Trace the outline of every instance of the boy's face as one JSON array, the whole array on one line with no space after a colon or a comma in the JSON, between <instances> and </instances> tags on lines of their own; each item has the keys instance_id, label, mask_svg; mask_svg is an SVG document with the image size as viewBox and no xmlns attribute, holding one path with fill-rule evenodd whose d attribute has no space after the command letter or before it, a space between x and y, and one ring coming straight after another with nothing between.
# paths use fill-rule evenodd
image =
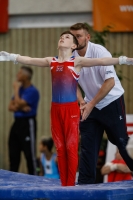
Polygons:
<instances>
[{"instance_id":1,"label":"boy's face","mask_svg":"<svg viewBox=\"0 0 133 200\"><path fill-rule=\"evenodd\" d=\"M78 49L82 49L86 47L88 43L88 41L90 40L90 36L89 32L88 34L86 30L82 29L78 30L70 30L73 35L77 38L79 44Z\"/></svg>"},{"instance_id":2,"label":"boy's face","mask_svg":"<svg viewBox=\"0 0 133 200\"><path fill-rule=\"evenodd\" d=\"M44 146L41 142L39 145L39 152L41 153L45 153L45 152L47 148L48 147Z\"/></svg>"},{"instance_id":3,"label":"boy's face","mask_svg":"<svg viewBox=\"0 0 133 200\"><path fill-rule=\"evenodd\" d=\"M75 43L74 45L73 38L74 37L70 34L65 34L61 36L58 43L58 48L64 47L67 48L75 49L77 47Z\"/></svg>"}]
</instances>

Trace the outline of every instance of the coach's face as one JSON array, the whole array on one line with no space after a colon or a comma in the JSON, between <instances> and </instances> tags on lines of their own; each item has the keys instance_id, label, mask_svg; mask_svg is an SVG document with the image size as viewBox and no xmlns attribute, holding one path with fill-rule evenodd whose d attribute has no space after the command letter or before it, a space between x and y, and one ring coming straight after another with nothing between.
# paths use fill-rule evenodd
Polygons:
<instances>
[{"instance_id":1,"label":"coach's face","mask_svg":"<svg viewBox=\"0 0 133 200\"><path fill-rule=\"evenodd\" d=\"M24 70L20 69L17 74L17 81L21 82L25 82L23 81L27 80L27 75Z\"/></svg>"},{"instance_id":2,"label":"coach's face","mask_svg":"<svg viewBox=\"0 0 133 200\"><path fill-rule=\"evenodd\" d=\"M70 30L73 35L75 35L76 39L77 38L79 45L78 49L80 50L81 49L85 48L87 46L88 42L90 39L90 34L86 32L88 31L81 29L79 30Z\"/></svg>"}]
</instances>

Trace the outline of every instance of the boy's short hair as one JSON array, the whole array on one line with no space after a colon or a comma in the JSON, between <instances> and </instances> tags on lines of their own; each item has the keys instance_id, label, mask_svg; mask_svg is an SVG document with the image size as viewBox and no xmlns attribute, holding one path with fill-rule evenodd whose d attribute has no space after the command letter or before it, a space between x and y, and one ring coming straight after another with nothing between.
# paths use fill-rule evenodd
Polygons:
<instances>
[{"instance_id":1,"label":"boy's short hair","mask_svg":"<svg viewBox=\"0 0 133 200\"><path fill-rule=\"evenodd\" d=\"M30 67L24 66L22 66L21 69L27 72L27 74L30 80L32 79L33 71Z\"/></svg>"},{"instance_id":2,"label":"boy's short hair","mask_svg":"<svg viewBox=\"0 0 133 200\"><path fill-rule=\"evenodd\" d=\"M53 140L50 136L50 138L46 138L45 137L41 138L41 141L40 141L43 146L47 146L48 150L51 152L52 149L54 144Z\"/></svg>"},{"instance_id":3,"label":"boy's short hair","mask_svg":"<svg viewBox=\"0 0 133 200\"><path fill-rule=\"evenodd\" d=\"M87 33L89 33L89 29L86 23L77 23L73 25L70 27L70 30L81 30L82 29L87 31Z\"/></svg>"},{"instance_id":4,"label":"boy's short hair","mask_svg":"<svg viewBox=\"0 0 133 200\"><path fill-rule=\"evenodd\" d=\"M61 33L60 38L62 35L69 34L73 36L73 41L75 45L76 43L77 49L79 44L77 38L69 31L63 31L65 32ZM75 50L75 49L74 48L74 50Z\"/></svg>"}]
</instances>

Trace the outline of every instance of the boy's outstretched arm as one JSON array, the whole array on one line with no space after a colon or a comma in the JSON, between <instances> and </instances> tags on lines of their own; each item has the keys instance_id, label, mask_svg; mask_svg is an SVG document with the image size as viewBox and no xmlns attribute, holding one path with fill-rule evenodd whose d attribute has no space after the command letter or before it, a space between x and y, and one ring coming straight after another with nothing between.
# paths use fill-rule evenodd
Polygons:
<instances>
[{"instance_id":1,"label":"boy's outstretched arm","mask_svg":"<svg viewBox=\"0 0 133 200\"><path fill-rule=\"evenodd\" d=\"M42 67L48 67L50 64L52 57L40 58L33 58L26 56L22 56L18 54L14 54L3 51L1 51L0 54L0 61L12 61L16 64L19 63L28 65L32 65Z\"/></svg>"},{"instance_id":2,"label":"boy's outstretched arm","mask_svg":"<svg viewBox=\"0 0 133 200\"><path fill-rule=\"evenodd\" d=\"M106 66L120 64L118 65L124 64L129 65L133 65L133 58L129 58L125 56L121 56L118 58L109 58L111 57L107 58L108 57L102 58L93 58L77 57L75 59L75 67L85 67L100 66Z\"/></svg>"}]
</instances>

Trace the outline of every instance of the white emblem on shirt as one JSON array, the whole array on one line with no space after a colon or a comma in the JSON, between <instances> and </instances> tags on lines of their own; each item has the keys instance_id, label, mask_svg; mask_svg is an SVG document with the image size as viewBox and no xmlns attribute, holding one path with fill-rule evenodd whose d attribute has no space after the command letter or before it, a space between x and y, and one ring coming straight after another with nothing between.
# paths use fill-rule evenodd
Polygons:
<instances>
[{"instance_id":1,"label":"white emblem on shirt","mask_svg":"<svg viewBox=\"0 0 133 200\"><path fill-rule=\"evenodd\" d=\"M77 117L77 115L72 115L71 118L73 118Z\"/></svg>"},{"instance_id":2,"label":"white emblem on shirt","mask_svg":"<svg viewBox=\"0 0 133 200\"><path fill-rule=\"evenodd\" d=\"M122 116L119 116L119 119L122 120L123 119Z\"/></svg>"},{"instance_id":3,"label":"white emblem on shirt","mask_svg":"<svg viewBox=\"0 0 133 200\"><path fill-rule=\"evenodd\" d=\"M58 72L63 71L63 66L57 66L56 71L60 71Z\"/></svg>"},{"instance_id":4,"label":"white emblem on shirt","mask_svg":"<svg viewBox=\"0 0 133 200\"><path fill-rule=\"evenodd\" d=\"M25 141L30 141L30 137L27 136L25 139Z\"/></svg>"}]
</instances>

